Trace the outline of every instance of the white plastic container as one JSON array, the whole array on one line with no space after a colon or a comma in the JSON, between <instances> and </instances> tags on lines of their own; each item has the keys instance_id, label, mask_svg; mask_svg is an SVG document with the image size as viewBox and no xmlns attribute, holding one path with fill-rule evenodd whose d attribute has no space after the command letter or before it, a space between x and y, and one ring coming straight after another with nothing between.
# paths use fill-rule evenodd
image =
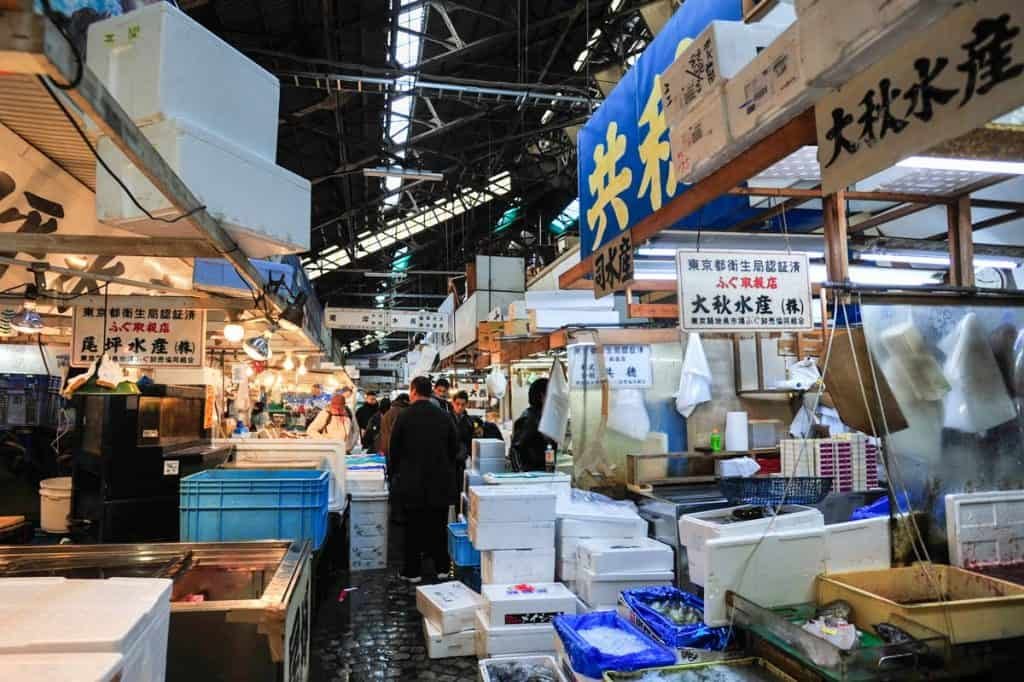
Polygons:
<instances>
[{"instance_id":1,"label":"white plastic container","mask_svg":"<svg viewBox=\"0 0 1024 682\"><path fill-rule=\"evenodd\" d=\"M579 567L577 571L576 587L578 596L595 610L616 610L619 594L624 590L654 586L672 585L674 574L673 570L659 571L637 571L599 575Z\"/></svg>"},{"instance_id":2,"label":"white plastic container","mask_svg":"<svg viewBox=\"0 0 1024 682\"><path fill-rule=\"evenodd\" d=\"M9 654L0 656L0 680L7 682L110 682L123 680L123 658L120 654L106 653L84 653L72 654L63 653L59 654Z\"/></svg>"},{"instance_id":3,"label":"white plastic container","mask_svg":"<svg viewBox=\"0 0 1024 682\"><path fill-rule=\"evenodd\" d=\"M555 521L537 521L510 523L479 522L471 516L468 520L468 534L475 549L482 551L486 550L529 549L554 547L555 537Z\"/></svg>"},{"instance_id":4,"label":"white plastic container","mask_svg":"<svg viewBox=\"0 0 1024 682\"><path fill-rule=\"evenodd\" d=\"M353 496L364 493L371 494L378 494L386 491L385 472L381 469L374 469L372 470L348 470L346 473L346 487Z\"/></svg>"},{"instance_id":5,"label":"white plastic container","mask_svg":"<svg viewBox=\"0 0 1024 682\"><path fill-rule=\"evenodd\" d=\"M537 486L511 485L485 485L472 487L469 492L470 504L470 517L481 523L493 522L504 523L516 523L534 521L555 521L556 495L553 490L541 489Z\"/></svg>"},{"instance_id":6,"label":"white plastic container","mask_svg":"<svg viewBox=\"0 0 1024 682\"><path fill-rule=\"evenodd\" d=\"M538 622L549 622L553 616L567 614L576 615L576 596L561 583L545 583L483 585L481 591L485 604L483 610L487 616L487 621L491 627L532 625Z\"/></svg>"},{"instance_id":7,"label":"white plastic container","mask_svg":"<svg viewBox=\"0 0 1024 682\"><path fill-rule=\"evenodd\" d=\"M566 682L566 679L562 673L555 658L551 656L516 656L515 659L519 664L534 666L542 666L547 669L555 682ZM497 682L497 678L492 676L489 670L489 666L505 662L509 662L507 658L492 658L479 661L480 682Z\"/></svg>"},{"instance_id":8,"label":"white plastic container","mask_svg":"<svg viewBox=\"0 0 1024 682\"><path fill-rule=\"evenodd\" d=\"M61 578L0 578L0 621L5 624L0 643L0 657L9 654L67 654L94 653L119 654L122 658L122 682L159 682L165 679L170 606L171 580L132 578L113 578L102 580L72 580Z\"/></svg>"},{"instance_id":9,"label":"white plastic container","mask_svg":"<svg viewBox=\"0 0 1024 682\"><path fill-rule=\"evenodd\" d=\"M264 464L279 467L293 462L306 467L313 459L320 463L320 468L326 468L331 471L328 507L329 511L342 511L346 502L346 460L344 446L340 441L283 439L221 439L221 443L234 447L234 464L241 468L257 468Z\"/></svg>"},{"instance_id":10,"label":"white plastic container","mask_svg":"<svg viewBox=\"0 0 1024 682\"><path fill-rule=\"evenodd\" d=\"M579 568L597 575L625 573L641 568L651 571L674 571L674 556L670 547L650 538L624 539L593 538L582 540L577 546L577 559Z\"/></svg>"},{"instance_id":11,"label":"white plastic container","mask_svg":"<svg viewBox=\"0 0 1024 682\"><path fill-rule=\"evenodd\" d=\"M307 251L310 244L311 187L309 181L253 153L182 120L166 120L143 126L140 130L211 215L222 224L249 257L262 257ZM105 169L97 163L96 207L98 220L139 234L166 237L196 237L199 233L186 219L172 224L149 219L139 210ZM101 137L96 145L99 154L149 212L158 217L181 215L107 137Z\"/></svg>"},{"instance_id":12,"label":"white plastic container","mask_svg":"<svg viewBox=\"0 0 1024 682\"><path fill-rule=\"evenodd\" d=\"M465 630L448 634L443 634L438 627L425 617L423 621L424 635L428 658L435 659L464 656L473 656L475 652L475 628Z\"/></svg>"},{"instance_id":13,"label":"white plastic container","mask_svg":"<svg viewBox=\"0 0 1024 682\"><path fill-rule=\"evenodd\" d=\"M87 64L136 124L143 125L171 119L183 121L221 137L271 162L276 160L280 87L278 79L180 10L167 3L156 3L129 13L92 24L88 30Z\"/></svg>"},{"instance_id":14,"label":"white plastic container","mask_svg":"<svg viewBox=\"0 0 1024 682\"><path fill-rule=\"evenodd\" d=\"M498 656L550 654L554 652L556 635L553 626L549 623L529 625L490 626L481 610L476 613L475 653L479 659Z\"/></svg>"},{"instance_id":15,"label":"white plastic container","mask_svg":"<svg viewBox=\"0 0 1024 682\"><path fill-rule=\"evenodd\" d=\"M64 533L68 531L68 517L70 513L72 490L72 481L71 477L44 478L40 483L39 491L40 501L40 525L42 530L49 533Z\"/></svg>"},{"instance_id":16,"label":"white plastic container","mask_svg":"<svg viewBox=\"0 0 1024 682\"><path fill-rule=\"evenodd\" d=\"M512 584L524 582L551 583L555 578L555 547L544 548L503 550L491 550L481 552L481 565L482 583L487 584Z\"/></svg>"},{"instance_id":17,"label":"white plastic container","mask_svg":"<svg viewBox=\"0 0 1024 682\"><path fill-rule=\"evenodd\" d=\"M452 581L439 584L417 587L416 592L417 611L426 619L430 621L442 634L448 634L475 629L475 613L484 604L481 595L459 581Z\"/></svg>"},{"instance_id":18,"label":"white plastic container","mask_svg":"<svg viewBox=\"0 0 1024 682\"><path fill-rule=\"evenodd\" d=\"M506 448L504 441L500 439L490 438L476 438L471 440L471 458L473 463L483 459L499 459L504 460Z\"/></svg>"},{"instance_id":19,"label":"white plastic container","mask_svg":"<svg viewBox=\"0 0 1024 682\"><path fill-rule=\"evenodd\" d=\"M707 573L707 558L705 546L709 540L726 537L737 537L763 534L769 527L774 532L805 528L824 528L824 518L821 512L814 508L795 505L785 505L772 525L772 518L766 518L737 522L730 521L732 512L739 507L732 507L685 515L681 517L678 523L680 545L686 548L690 580L695 584L704 586Z\"/></svg>"},{"instance_id":20,"label":"white plastic container","mask_svg":"<svg viewBox=\"0 0 1024 682\"><path fill-rule=\"evenodd\" d=\"M969 567L973 564L1015 563L1024 561L1024 490L972 493L945 495L946 524L949 547L950 564L962 567Z\"/></svg>"}]
</instances>

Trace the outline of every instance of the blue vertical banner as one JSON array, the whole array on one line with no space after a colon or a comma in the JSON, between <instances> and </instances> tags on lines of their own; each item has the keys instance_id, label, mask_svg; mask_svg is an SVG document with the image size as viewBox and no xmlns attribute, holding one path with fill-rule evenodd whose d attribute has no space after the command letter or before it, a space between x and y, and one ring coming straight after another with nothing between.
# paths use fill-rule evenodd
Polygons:
<instances>
[{"instance_id":1,"label":"blue vertical banner","mask_svg":"<svg viewBox=\"0 0 1024 682\"><path fill-rule=\"evenodd\" d=\"M742 20L741 0L687 0L667 23L578 134L578 175L580 211L581 256L586 257L686 190L687 186L677 182L671 168L668 129L665 123L660 96L660 75L701 31L713 20ZM707 206L700 214L683 220L679 226L703 224L710 227L725 216L748 212L749 202L741 197L724 197Z\"/></svg>"}]
</instances>

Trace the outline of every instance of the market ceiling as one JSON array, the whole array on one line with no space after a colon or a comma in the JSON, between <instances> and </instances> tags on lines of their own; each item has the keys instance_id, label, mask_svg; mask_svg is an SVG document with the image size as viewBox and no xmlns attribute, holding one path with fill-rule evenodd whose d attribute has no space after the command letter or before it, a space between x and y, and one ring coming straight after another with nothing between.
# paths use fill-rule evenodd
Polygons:
<instances>
[{"instance_id":1,"label":"market ceiling","mask_svg":"<svg viewBox=\"0 0 1024 682\"><path fill-rule=\"evenodd\" d=\"M444 275L409 274L405 279L365 277L365 271L460 271L474 253L551 256L553 234L573 221L559 217L576 194L575 131L609 88L597 79L610 67L627 68L652 37L640 10L670 0L462 0L183 0L181 8L280 78L281 94L278 163L313 181L311 252L303 257L323 301L331 305L436 308L448 287ZM444 179L369 177L365 169L396 167L440 173Z\"/></svg>"}]
</instances>

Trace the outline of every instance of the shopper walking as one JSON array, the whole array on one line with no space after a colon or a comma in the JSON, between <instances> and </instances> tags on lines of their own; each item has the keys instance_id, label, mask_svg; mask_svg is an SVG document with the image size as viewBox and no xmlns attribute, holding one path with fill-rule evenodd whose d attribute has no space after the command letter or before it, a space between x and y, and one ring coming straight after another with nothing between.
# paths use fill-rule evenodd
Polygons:
<instances>
[{"instance_id":1,"label":"shopper walking","mask_svg":"<svg viewBox=\"0 0 1024 682\"><path fill-rule=\"evenodd\" d=\"M512 441L509 454L514 468L518 471L545 471L545 451L550 444L553 448L556 443L539 432L539 425L548 386L548 379L542 378L534 381L530 386L528 392L529 405L514 423Z\"/></svg>"},{"instance_id":2,"label":"shopper walking","mask_svg":"<svg viewBox=\"0 0 1024 682\"><path fill-rule=\"evenodd\" d=\"M380 407L377 400L377 394L373 391L369 391L365 393L365 398L363 403L356 411L356 419L359 425L361 434L367 428L372 417L379 411Z\"/></svg>"},{"instance_id":3,"label":"shopper walking","mask_svg":"<svg viewBox=\"0 0 1024 682\"><path fill-rule=\"evenodd\" d=\"M391 407L391 402L389 398L385 397L379 401L379 409L370 419L362 434L362 442L364 450L369 453L379 452L378 447L378 443L381 431L381 425L384 417Z\"/></svg>"},{"instance_id":4,"label":"shopper walking","mask_svg":"<svg viewBox=\"0 0 1024 682\"><path fill-rule=\"evenodd\" d=\"M447 379L441 377L434 382L433 391L433 401L440 407L448 413L452 413L452 407L448 399L448 394L450 389L450 385Z\"/></svg>"},{"instance_id":5,"label":"shopper walking","mask_svg":"<svg viewBox=\"0 0 1024 682\"><path fill-rule=\"evenodd\" d=\"M307 436L317 439L337 440L344 443L346 454L352 450L359 442L359 429L349 409L345 403L345 395L339 391L333 395L327 408L320 411L306 429Z\"/></svg>"},{"instance_id":6,"label":"shopper walking","mask_svg":"<svg viewBox=\"0 0 1024 682\"><path fill-rule=\"evenodd\" d=\"M416 377L410 385L410 404L397 419L390 436L389 449L390 468L389 475L394 489L398 491L407 521L404 544L404 563L400 578L415 584L421 581L421 553L433 559L435 572L440 580L446 577L449 563L446 532L448 507L455 502L458 488L455 484L455 465L459 445L454 423L450 416L438 410L431 397L431 384L427 377Z\"/></svg>"}]
</instances>

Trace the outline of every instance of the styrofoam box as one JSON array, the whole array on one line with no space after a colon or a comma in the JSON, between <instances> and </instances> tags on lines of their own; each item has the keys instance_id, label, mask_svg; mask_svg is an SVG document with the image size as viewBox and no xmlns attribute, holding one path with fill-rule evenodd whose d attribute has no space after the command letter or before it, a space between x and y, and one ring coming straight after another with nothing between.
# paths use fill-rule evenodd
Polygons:
<instances>
[{"instance_id":1,"label":"styrofoam box","mask_svg":"<svg viewBox=\"0 0 1024 682\"><path fill-rule=\"evenodd\" d=\"M917 35L929 25L949 11L954 0L829 0L818 0L813 4L801 3L799 25L803 69L808 83L817 87L838 87L901 44L910 36Z\"/></svg>"},{"instance_id":2,"label":"styrofoam box","mask_svg":"<svg viewBox=\"0 0 1024 682\"><path fill-rule=\"evenodd\" d=\"M532 582L549 583L555 580L555 547L543 548L503 550L491 550L481 552L481 565L482 583L489 584Z\"/></svg>"},{"instance_id":3,"label":"styrofoam box","mask_svg":"<svg viewBox=\"0 0 1024 682\"><path fill-rule=\"evenodd\" d=\"M485 485L471 487L469 491L470 505L470 517L481 523L492 522L507 523L537 521L555 521L556 494L553 490L541 489L537 486L528 486L522 485L510 486Z\"/></svg>"},{"instance_id":4,"label":"styrofoam box","mask_svg":"<svg viewBox=\"0 0 1024 682\"><path fill-rule=\"evenodd\" d=\"M234 461L236 465L248 467L268 463L280 465L296 460L305 462L312 457L323 457L327 462L332 475L329 491L328 511L339 511L344 508L347 494L346 478L346 460L344 446L341 442L315 439L303 440L280 438L282 439L214 439L214 445L231 446L234 450Z\"/></svg>"},{"instance_id":5,"label":"styrofoam box","mask_svg":"<svg viewBox=\"0 0 1024 682\"><path fill-rule=\"evenodd\" d=\"M74 654L60 653L58 654L9 654L0 656L0 678L6 682L111 682L115 680L130 681L122 675L123 665L123 658L120 654L106 653L82 653Z\"/></svg>"},{"instance_id":6,"label":"styrofoam box","mask_svg":"<svg viewBox=\"0 0 1024 682\"><path fill-rule=\"evenodd\" d=\"M477 485L484 485L483 475L477 470L473 468L467 468L464 472L464 485L463 489L467 494L470 487Z\"/></svg>"},{"instance_id":7,"label":"styrofoam box","mask_svg":"<svg viewBox=\"0 0 1024 682\"><path fill-rule=\"evenodd\" d=\"M463 583L454 581L433 585L416 587L416 603L418 612L433 624L443 634L450 634L475 628L475 612L484 604L481 596Z\"/></svg>"},{"instance_id":8,"label":"styrofoam box","mask_svg":"<svg viewBox=\"0 0 1024 682\"><path fill-rule=\"evenodd\" d=\"M553 547L555 536L555 521L537 521L510 523L480 522L470 515L468 522L468 533L473 546L478 550L528 549Z\"/></svg>"},{"instance_id":9,"label":"styrofoam box","mask_svg":"<svg viewBox=\"0 0 1024 682\"><path fill-rule=\"evenodd\" d=\"M619 517L613 516L608 516L604 518L574 518L562 516L560 512L558 522L559 539L574 538L578 539L599 537L614 538L631 538L646 537L647 533L648 522L638 515L634 514Z\"/></svg>"},{"instance_id":10,"label":"styrofoam box","mask_svg":"<svg viewBox=\"0 0 1024 682\"><path fill-rule=\"evenodd\" d=\"M684 515L678 522L680 545L686 548L690 579L693 583L703 586L706 578L707 566L706 543L714 538L747 536L762 533L771 527L772 532L804 528L820 528L824 526L824 518L821 512L814 508L795 505L785 505L781 511L788 513L780 514L772 524L772 518L766 518L740 522L722 522L730 518L735 507L732 507Z\"/></svg>"},{"instance_id":11,"label":"styrofoam box","mask_svg":"<svg viewBox=\"0 0 1024 682\"><path fill-rule=\"evenodd\" d=\"M554 491L559 501L570 501L572 492L571 478L568 474L559 472L549 473L529 472L503 473L489 472L483 475L484 483L488 485L521 485L534 486L540 489Z\"/></svg>"},{"instance_id":12,"label":"styrofoam box","mask_svg":"<svg viewBox=\"0 0 1024 682\"><path fill-rule=\"evenodd\" d=\"M724 597L727 591L735 592L766 608L808 602L814 599L814 577L826 571L826 546L823 540L824 530L819 527L774 533L712 539L707 542L708 570L704 587L705 624L715 626L726 625L729 621Z\"/></svg>"},{"instance_id":13,"label":"styrofoam box","mask_svg":"<svg viewBox=\"0 0 1024 682\"><path fill-rule=\"evenodd\" d=\"M577 546L577 559L579 568L598 575L629 572L639 567L652 571L674 571L674 556L671 549L666 545L650 538L624 539L593 538L582 540Z\"/></svg>"},{"instance_id":14,"label":"styrofoam box","mask_svg":"<svg viewBox=\"0 0 1024 682\"><path fill-rule=\"evenodd\" d=\"M1024 490L952 494L945 497L946 525L951 565L966 567L975 564L1024 562Z\"/></svg>"},{"instance_id":15,"label":"styrofoam box","mask_svg":"<svg viewBox=\"0 0 1024 682\"><path fill-rule=\"evenodd\" d=\"M206 208L208 213L222 224L249 257L262 257L306 251L310 244L311 187L309 181L267 160L181 120L165 120L139 128L157 151ZM198 233L188 220L172 224L148 219L134 204L106 170L97 162L96 208L98 220L144 235L167 237L195 237ZM147 210L159 217L176 216L181 214L142 174L107 137L100 137L97 147L99 154Z\"/></svg>"},{"instance_id":16,"label":"styrofoam box","mask_svg":"<svg viewBox=\"0 0 1024 682\"><path fill-rule=\"evenodd\" d=\"M826 551L826 572L831 573L838 573L884 569L891 567L891 548L888 529L889 525L889 516L886 516L826 525L824 528Z\"/></svg>"},{"instance_id":17,"label":"styrofoam box","mask_svg":"<svg viewBox=\"0 0 1024 682\"><path fill-rule=\"evenodd\" d=\"M434 659L463 656L472 656L475 652L475 629L469 629L444 635L439 628L428 619L424 617L423 621L424 635L428 657Z\"/></svg>"},{"instance_id":18,"label":"styrofoam box","mask_svg":"<svg viewBox=\"0 0 1024 682\"><path fill-rule=\"evenodd\" d=\"M380 493L386 490L385 474L383 470L349 470L346 474L346 484L349 491L354 496L358 493Z\"/></svg>"},{"instance_id":19,"label":"styrofoam box","mask_svg":"<svg viewBox=\"0 0 1024 682\"><path fill-rule=\"evenodd\" d=\"M521 654L548 654L554 652L556 636L553 626L549 623L529 625L490 626L482 611L478 611L476 615L475 651L478 658L483 658Z\"/></svg>"},{"instance_id":20,"label":"styrofoam box","mask_svg":"<svg viewBox=\"0 0 1024 682\"><path fill-rule=\"evenodd\" d=\"M550 670L553 682L567 682L556 660L553 656L520 656L516 655L516 662L526 665L535 666L543 666ZM505 660L504 658L492 658L479 661L479 674L481 682L497 682L497 679L491 676L488 669L488 664Z\"/></svg>"},{"instance_id":21,"label":"styrofoam box","mask_svg":"<svg viewBox=\"0 0 1024 682\"><path fill-rule=\"evenodd\" d=\"M355 571L354 564L361 567L370 566L373 568L384 568L387 564L387 547L386 543L373 543L366 546L350 543L349 550L349 555L350 567Z\"/></svg>"},{"instance_id":22,"label":"styrofoam box","mask_svg":"<svg viewBox=\"0 0 1024 682\"><path fill-rule=\"evenodd\" d=\"M504 457L500 458L490 458L480 459L472 462L473 466L481 476L491 473L504 473L507 469L506 459Z\"/></svg>"},{"instance_id":23,"label":"styrofoam box","mask_svg":"<svg viewBox=\"0 0 1024 682\"><path fill-rule=\"evenodd\" d=\"M569 581L576 581L578 565L577 560L563 559L557 562L557 575L558 579L564 582Z\"/></svg>"},{"instance_id":24,"label":"styrofoam box","mask_svg":"<svg viewBox=\"0 0 1024 682\"><path fill-rule=\"evenodd\" d=\"M488 617L488 623L493 627L512 625L522 625L522 616L544 614L543 620L548 621L555 615L576 614L576 596L561 583L550 582L546 583L483 585L481 591L485 603L484 610Z\"/></svg>"},{"instance_id":25,"label":"styrofoam box","mask_svg":"<svg viewBox=\"0 0 1024 682\"><path fill-rule=\"evenodd\" d=\"M379 558L359 559L354 559L350 557L349 564L350 571L354 572L370 570L378 570L386 568L386 561Z\"/></svg>"},{"instance_id":26,"label":"styrofoam box","mask_svg":"<svg viewBox=\"0 0 1024 682\"><path fill-rule=\"evenodd\" d=\"M736 21L716 21L710 22L707 26L661 75L662 91L662 102L666 126L673 127L679 124L717 88L733 77L775 39L786 27L781 24L759 22L751 25Z\"/></svg>"},{"instance_id":27,"label":"styrofoam box","mask_svg":"<svg viewBox=\"0 0 1024 682\"><path fill-rule=\"evenodd\" d=\"M75 580L60 578L0 578L0 622L5 623L3 635L0 639L0 655L19 654L113 653L122 655L122 676L125 682L147 680L163 681L165 677L170 608L171 581L162 579L122 578Z\"/></svg>"},{"instance_id":28,"label":"styrofoam box","mask_svg":"<svg viewBox=\"0 0 1024 682\"><path fill-rule=\"evenodd\" d=\"M473 462L483 459L505 459L505 444L503 440L492 438L474 438L471 442L471 458Z\"/></svg>"},{"instance_id":29,"label":"styrofoam box","mask_svg":"<svg viewBox=\"0 0 1024 682\"><path fill-rule=\"evenodd\" d=\"M734 139L744 143L749 143L768 135L796 114L801 112L822 95L825 90L807 85L800 58L799 26L791 26L726 83L726 99L730 132Z\"/></svg>"},{"instance_id":30,"label":"styrofoam box","mask_svg":"<svg viewBox=\"0 0 1024 682\"><path fill-rule=\"evenodd\" d=\"M135 123L143 125L169 119L185 120L232 142L272 162L276 159L280 84L278 79L180 10L167 3L159 3L92 24L88 30L87 64Z\"/></svg>"},{"instance_id":31,"label":"styrofoam box","mask_svg":"<svg viewBox=\"0 0 1024 682\"><path fill-rule=\"evenodd\" d=\"M654 586L671 585L674 578L673 570L659 571L634 571L611 574L598 575L579 566L577 570L577 577L576 581L577 591L581 599L591 606L605 605L613 609L617 603L619 594L624 590Z\"/></svg>"}]
</instances>

